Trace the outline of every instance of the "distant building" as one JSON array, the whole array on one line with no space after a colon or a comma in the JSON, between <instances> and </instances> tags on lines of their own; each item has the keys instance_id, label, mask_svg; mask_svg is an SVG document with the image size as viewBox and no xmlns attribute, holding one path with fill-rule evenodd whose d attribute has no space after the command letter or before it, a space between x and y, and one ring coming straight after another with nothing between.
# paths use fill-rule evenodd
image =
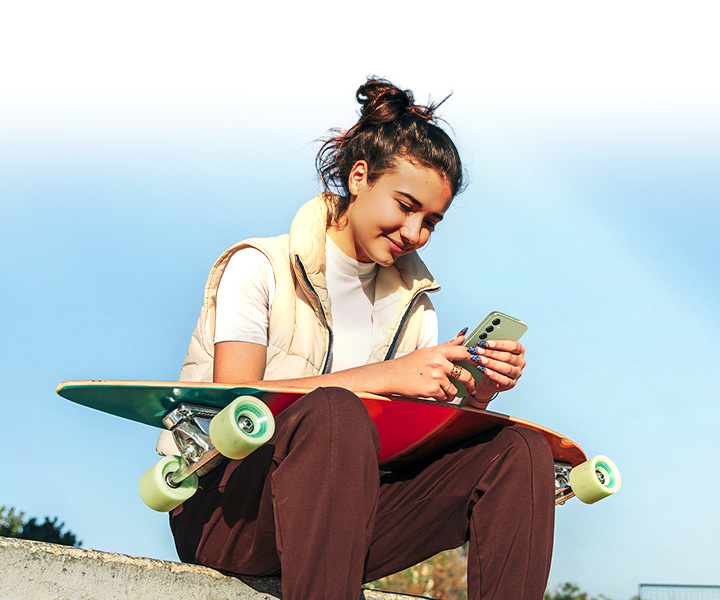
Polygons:
<instances>
[{"instance_id":1,"label":"distant building","mask_svg":"<svg viewBox=\"0 0 720 600\"><path fill-rule=\"evenodd\" d=\"M643 584L639 584L639 600L720 600L720 586L686 585Z\"/></svg>"}]
</instances>

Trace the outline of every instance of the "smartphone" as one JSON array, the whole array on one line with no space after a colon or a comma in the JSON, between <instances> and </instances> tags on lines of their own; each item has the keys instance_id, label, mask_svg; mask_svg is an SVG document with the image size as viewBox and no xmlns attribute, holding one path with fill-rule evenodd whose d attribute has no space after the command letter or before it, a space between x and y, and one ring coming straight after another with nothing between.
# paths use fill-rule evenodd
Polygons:
<instances>
[{"instance_id":1,"label":"smartphone","mask_svg":"<svg viewBox=\"0 0 720 600\"><path fill-rule=\"evenodd\" d=\"M480 340L509 340L518 341L527 330L527 326L524 322L494 310L467 336L463 345L465 347L476 346ZM477 383L485 374L477 368L477 364L469 360L453 361L460 366L468 370ZM453 383L458 389L457 398L467 396L467 390L461 382L453 379Z\"/></svg>"}]
</instances>

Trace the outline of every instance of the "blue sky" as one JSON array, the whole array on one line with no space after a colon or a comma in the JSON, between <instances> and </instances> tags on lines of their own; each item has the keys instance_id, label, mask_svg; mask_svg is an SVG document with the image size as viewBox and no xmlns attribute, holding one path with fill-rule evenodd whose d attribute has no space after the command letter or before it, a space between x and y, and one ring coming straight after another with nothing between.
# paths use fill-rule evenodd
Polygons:
<instances>
[{"instance_id":1,"label":"blue sky","mask_svg":"<svg viewBox=\"0 0 720 600\"><path fill-rule=\"evenodd\" d=\"M351 125L355 116L354 91L368 74L380 74L414 90L420 100L455 93L444 108L471 179L422 254L444 289L434 299L445 339L493 310L501 310L527 321L528 366L519 387L498 400L494 409L541 423L574 438L590 456L604 452L616 461L625 479L619 495L591 507L573 501L558 509L552 584L572 580L590 592L621 600L634 595L638 583L718 584L718 435L718 237L720 177L720 86L710 75L719 49L707 3L626 2L592 6L566 1L541 6L526 2L463 8L454 2L405 8L368 3L354 13L334 3L240 10L231 3L124 3L122 10L77 0L60 6L45 1L4 9L0 18L0 73L5 89L0 100L0 247L3 413L10 426L1 502L40 517L58 515L90 548L175 560L166 518L145 508L136 492L137 479L154 461L155 430L78 407L54 395L56 383L69 379L174 379L200 307L203 284L213 261L225 248L247 236L284 233L296 208L318 190L312 166L317 140L330 127Z\"/></svg>"}]
</instances>

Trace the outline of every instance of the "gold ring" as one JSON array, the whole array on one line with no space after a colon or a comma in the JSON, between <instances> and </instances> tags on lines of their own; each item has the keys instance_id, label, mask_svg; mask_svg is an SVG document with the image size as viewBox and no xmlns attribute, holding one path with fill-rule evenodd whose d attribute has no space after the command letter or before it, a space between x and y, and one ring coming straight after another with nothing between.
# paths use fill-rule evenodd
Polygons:
<instances>
[{"instance_id":1,"label":"gold ring","mask_svg":"<svg viewBox=\"0 0 720 600\"><path fill-rule=\"evenodd\" d=\"M451 385L451 383L446 384L448 385L442 386L441 387L441 388L445 394L447 394L449 389Z\"/></svg>"},{"instance_id":2,"label":"gold ring","mask_svg":"<svg viewBox=\"0 0 720 600\"><path fill-rule=\"evenodd\" d=\"M462 368L458 365L454 365L450 373L449 377L455 379L459 378L460 375L462 371Z\"/></svg>"}]
</instances>

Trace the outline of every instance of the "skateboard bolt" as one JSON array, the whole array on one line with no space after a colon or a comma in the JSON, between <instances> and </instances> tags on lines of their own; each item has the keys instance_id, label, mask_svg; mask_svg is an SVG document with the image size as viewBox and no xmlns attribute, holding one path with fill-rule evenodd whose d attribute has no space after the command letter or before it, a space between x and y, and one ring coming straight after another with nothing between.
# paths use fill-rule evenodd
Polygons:
<instances>
[{"instance_id":1,"label":"skateboard bolt","mask_svg":"<svg viewBox=\"0 0 720 600\"><path fill-rule=\"evenodd\" d=\"M597 478L599 482L603 485L605 484L605 474L600 470L596 470L595 473Z\"/></svg>"},{"instance_id":2,"label":"skateboard bolt","mask_svg":"<svg viewBox=\"0 0 720 600\"><path fill-rule=\"evenodd\" d=\"M253 421L249 417L243 416L238 421L239 426L244 432L248 433L252 433L255 427Z\"/></svg>"},{"instance_id":3,"label":"skateboard bolt","mask_svg":"<svg viewBox=\"0 0 720 600\"><path fill-rule=\"evenodd\" d=\"M196 458L198 454L198 449L197 445L193 442L189 442L185 447L182 452L184 457L188 460L192 460Z\"/></svg>"}]
</instances>

